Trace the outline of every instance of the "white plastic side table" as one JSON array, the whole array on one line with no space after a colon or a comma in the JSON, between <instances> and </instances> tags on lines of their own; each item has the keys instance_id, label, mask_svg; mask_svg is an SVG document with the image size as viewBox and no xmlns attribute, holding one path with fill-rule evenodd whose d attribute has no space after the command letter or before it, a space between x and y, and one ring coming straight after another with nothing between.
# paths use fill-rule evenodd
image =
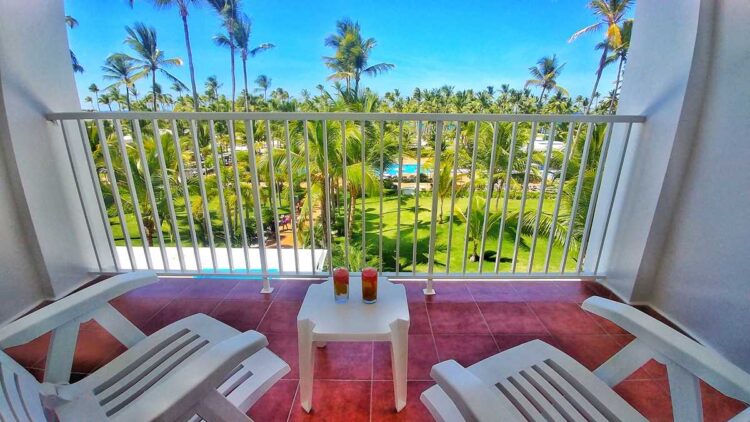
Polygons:
<instances>
[{"instance_id":1,"label":"white plastic side table","mask_svg":"<svg viewBox=\"0 0 750 422\"><path fill-rule=\"evenodd\" d=\"M306 294L297 319L299 355L300 387L301 403L304 410L308 412L312 409L313 375L314 371L314 352L313 345L318 342L347 341L390 341L396 410L401 411L406 404L409 314L405 289L403 285L390 283L386 278L379 278L377 300L376 304L366 304L362 302L361 278L351 276L349 289L350 297L348 302L343 304L335 303L333 287L331 279L324 283L311 285Z\"/></svg>"}]
</instances>

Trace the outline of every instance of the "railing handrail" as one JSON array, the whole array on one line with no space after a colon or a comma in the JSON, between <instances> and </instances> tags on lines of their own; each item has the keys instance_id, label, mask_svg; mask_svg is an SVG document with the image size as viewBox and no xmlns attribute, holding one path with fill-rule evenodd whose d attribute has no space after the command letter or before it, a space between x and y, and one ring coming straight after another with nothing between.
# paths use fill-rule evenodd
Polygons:
<instances>
[{"instance_id":1,"label":"railing handrail","mask_svg":"<svg viewBox=\"0 0 750 422\"><path fill-rule=\"evenodd\" d=\"M646 121L642 115L310 112L176 112L74 111L47 114L48 120L60 123L74 177L92 182L115 269L140 268L163 269L162 274L242 274L263 278L264 293L270 292L270 278L329 275L335 255L354 270L365 265L372 254L364 236L371 240L367 201L377 196L380 204L377 232L378 260L383 264L384 199L395 200L396 230L387 235L396 251L382 270L386 275L427 280L426 294L432 294L432 279L494 279L505 277L597 277L598 263L633 125ZM464 228L460 271L450 269L453 230L458 197L466 208L461 224ZM360 233L361 259L350 262L350 229L358 210L362 219ZM608 174L618 174L601 207L597 207L606 163L610 154L616 160ZM429 212L429 238L419 229L426 222L420 206L421 183L427 183L432 202ZM72 151L72 123L76 123L88 169L78 169ZM484 272L488 237L496 238L494 268ZM111 187L119 223L113 221L104 199L104 184ZM602 235L590 240L595 214L607 214ZM443 272L435 269L439 243L448 232ZM302 122L314 123L315 166L311 166L309 127ZM292 218L292 247L281 241L282 230ZM257 237L249 233L245 217L252 206ZM508 226L511 230L512 252L501 253ZM451 200L447 227L443 221L443 205L449 193ZM380 188L372 192L367 188L369 167ZM554 207L552 226L543 226L541 216ZM413 227L402 227L402 212L413 213ZM559 270L549 268L554 248L559 252ZM385 172L385 138L389 141L389 165L396 169ZM411 269L401 268L401 259L410 248ZM113 228L119 225L126 247L119 246ZM315 198L311 171L318 171L316 183L322 194ZM442 166L441 154L452 148L453 159ZM290 215L281 220L279 208L286 199ZM402 193L413 196L413 206L402 207ZM126 213L121 196L132 198L133 210ZM136 189L134 172L145 181L145 191ZM173 202L184 199L184 214L180 218ZM297 230L297 214L307 217L306 228ZM172 242L166 241L164 222L171 222ZM99 255L93 233L89 230L101 271L105 269ZM535 259L537 249L545 251L543 268ZM191 236L180 239L186 216ZM531 244L528 253L518 253L529 235ZM415 169L404 179L407 156ZM194 258L183 250L182 239L192 246ZM424 173L419 168L425 164L442 170ZM573 267L567 266L570 250L576 250ZM591 195L581 195L586 184L593 183ZM132 214L138 229L134 234L127 214ZM135 246L130 235L139 236L143 250ZM162 185L153 185L152 174L161 175ZM224 232L223 240L215 241L214 229ZM476 273L469 270L468 261L478 262ZM589 251L596 260L582 266ZM268 206L261 198L261 189L267 189ZM462 147L472 158L458 159ZM316 243L318 224L325 238ZM558 183L556 191L548 194L547 185ZM492 175L477 183L477 173ZM241 191L251 186L251 201ZM525 270L517 271L517 264L525 259ZM172 145L174 156L165 153L164 147ZM453 174L443 181L444 166ZM297 234L310 236L299 245ZM167 205L157 203L156 189ZM205 229L199 242L196 226ZM423 164L422 147L430 149ZM183 156L184 149L201 152ZM500 262L512 263L502 272ZM228 171L215 172L218 163ZM343 238L333 242L332 231ZM300 250L306 258L300 269ZM412 141L434 139L434 144ZM498 166L507 153L507 165ZM574 173L567 164L575 159ZM331 175L332 165L342 171ZM87 209L79 188L82 209ZM471 209L475 202L485 210ZM516 170L524 167L522 180ZM478 156L480 138L484 149ZM240 158L239 147L248 152ZM208 186L216 190L208 196Z\"/></svg>"},{"instance_id":2,"label":"railing handrail","mask_svg":"<svg viewBox=\"0 0 750 422\"><path fill-rule=\"evenodd\" d=\"M62 120L95 119L137 119L141 120L160 119L215 120L326 120L337 121L341 120L356 121L437 121L449 122L453 121L464 122L474 121L489 122L547 122L566 123L573 122L596 123L644 123L647 117L640 115L604 115L562 114L493 114L471 113L376 113L354 112L175 112L171 111L153 112L130 112L122 111L104 112L79 111L77 112L65 112L47 113L46 118L52 121Z\"/></svg>"}]
</instances>

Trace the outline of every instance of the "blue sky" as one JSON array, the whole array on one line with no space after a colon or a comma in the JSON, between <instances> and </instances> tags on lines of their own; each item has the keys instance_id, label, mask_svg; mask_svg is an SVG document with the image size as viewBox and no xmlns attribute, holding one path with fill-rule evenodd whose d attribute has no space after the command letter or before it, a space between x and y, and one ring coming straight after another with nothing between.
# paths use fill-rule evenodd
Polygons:
<instances>
[{"instance_id":1,"label":"blue sky","mask_svg":"<svg viewBox=\"0 0 750 422\"><path fill-rule=\"evenodd\" d=\"M561 61L567 63L558 82L574 95L589 95L599 55L592 48L604 34L587 35L572 43L566 42L572 33L593 22L585 0L498 0L432 1L402 0L361 1L245 0L242 4L243 11L251 17L253 24L252 44L271 42L277 47L248 60L249 84L261 73L272 77L272 88L282 87L296 96L304 87L312 92L317 84L330 85L325 79L330 72L322 63L321 57L332 53L322 41L335 30L335 21L345 16L360 22L364 36L376 38L378 44L371 57L371 63L388 62L397 65L392 72L363 81L365 85L380 93L397 88L406 96L416 87L434 89L446 84L461 89L484 89L488 84L497 87L504 83L520 89L528 77L528 68L544 55L556 54ZM81 98L90 95L86 88L93 82L103 88L109 84L101 78L100 68L108 54L130 50L122 43L125 37L124 26L140 21L157 28L159 47L170 57L178 56L187 61L181 22L177 9L155 9L149 0L136 0L132 10L125 0L65 0L66 13L79 20L79 26L68 31L70 44L86 71L76 76ZM192 7L189 20L198 88L202 92L205 78L215 74L223 84L221 91L227 94L230 88L229 51L213 45L212 36L221 30L219 20L210 6ZM605 71L600 92L610 90L615 68ZM186 65L172 70L189 87L189 73ZM145 94L149 84L144 81L138 84L139 92ZM238 92L241 88L241 75L238 71ZM162 77L161 82L165 87L171 85Z\"/></svg>"}]
</instances>

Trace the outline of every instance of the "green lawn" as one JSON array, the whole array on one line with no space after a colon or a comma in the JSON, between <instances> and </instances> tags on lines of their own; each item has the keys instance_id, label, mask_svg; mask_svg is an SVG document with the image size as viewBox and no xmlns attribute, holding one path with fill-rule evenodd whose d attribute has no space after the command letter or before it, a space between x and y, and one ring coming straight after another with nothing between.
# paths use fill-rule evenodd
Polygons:
<instances>
[{"instance_id":1,"label":"green lawn","mask_svg":"<svg viewBox=\"0 0 750 422\"><path fill-rule=\"evenodd\" d=\"M410 272L413 252L415 197L402 197L400 226L397 225L398 203L396 195L384 196L383 213L383 266L386 271L395 271L397 242L400 256L400 270ZM426 192L419 197L420 208L417 229L417 272L426 272L428 267L430 223L432 218L431 194ZM371 265L376 265L379 252L379 198L373 197L366 200L366 225L365 240L368 246L368 260ZM434 271L439 273L447 270L450 203L448 198L443 205L444 219L436 225L436 251ZM450 273L463 271L465 236L465 225L454 215L450 255ZM499 230L496 226L486 238L483 272L494 272ZM515 238L513 234L506 231L503 239L499 272L510 272ZM183 201L177 198L175 205L182 244L187 247L192 245ZM522 243L519 247L516 271L525 273L528 269L531 241L530 236L522 236ZM532 271L537 272L544 271L545 258L547 250L547 237L538 237ZM351 248L361 248L361 203L357 202L352 231ZM126 216L129 233L134 246L143 245L133 213ZM550 259L550 271L555 272L559 271L562 252L561 246L553 246ZM110 219L117 245L125 245L118 217ZM218 200L214 199L209 205L212 211L214 227L220 227L222 223ZM577 251L571 250L566 265L566 271L574 271ZM479 272L479 263L466 261L466 273ZM554 207L554 199L546 198L543 205L544 212L551 213ZM518 210L521 200L511 199L508 205L508 212ZM167 224L163 224L165 240L168 245L174 246ZM456 198L456 209L465 209L469 198ZM526 209L536 209L538 199L527 199ZM344 243L343 237L334 232L333 242L340 245ZM216 247L224 247L224 239L215 239ZM491 212L498 212L494 198L491 202ZM338 255L343 248L334 248ZM467 252L471 254L471 241ZM340 216L339 226L344 227ZM154 246L159 243L154 238ZM343 257L335 261L342 262Z\"/></svg>"},{"instance_id":2,"label":"green lawn","mask_svg":"<svg viewBox=\"0 0 750 422\"><path fill-rule=\"evenodd\" d=\"M415 199L411 196L401 201L401 225L397 226L398 202L396 197L385 197L383 207L383 263L385 269L393 270L395 264L397 237L402 271L412 271L411 263L413 254L414 232ZM428 267L430 224L432 219L431 198L430 193L423 193L419 199L419 212L417 228L417 272L426 272ZM436 229L436 239L435 272L445 272L448 258L448 249L450 202L449 198L444 204L444 216L442 222L438 221ZM368 198L366 202L366 215L367 227L365 238L370 254L377 256L379 251L379 198ZM450 273L463 271L465 236L465 225L454 215L450 253ZM499 228L495 228L486 238L484 263L482 267L483 272L493 272L495 267L495 258L498 244L498 234ZM515 237L506 230L502 246L499 272L510 272ZM523 245L519 245L516 271L523 272L527 271L530 253L531 237L521 236ZM545 258L547 250L547 239L538 237L532 270L536 272L544 271ZM562 247L553 246L550 258L550 270L554 272L559 271L562 254ZM354 220L353 239L360 246L358 232L361 225L361 214L358 210ZM479 271L479 262L466 261L466 272L474 273ZM456 198L456 209L465 210L469 198ZM574 254L570 252L565 270L575 270ZM545 199L543 209L550 214L554 207L554 200ZM520 200L509 200L508 211L516 211L520 206ZM539 199L528 199L526 205L526 209L536 209ZM499 211L493 198L490 209L493 213ZM471 241L467 252L471 254ZM499 209L502 210L502 199L499 203ZM362 203L357 203L359 209Z\"/></svg>"}]
</instances>

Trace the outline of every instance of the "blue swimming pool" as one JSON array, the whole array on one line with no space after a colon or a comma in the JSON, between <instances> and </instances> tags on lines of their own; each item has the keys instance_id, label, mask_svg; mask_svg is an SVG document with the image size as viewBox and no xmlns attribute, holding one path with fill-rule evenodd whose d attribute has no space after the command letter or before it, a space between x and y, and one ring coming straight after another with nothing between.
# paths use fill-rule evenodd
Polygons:
<instances>
[{"instance_id":1,"label":"blue swimming pool","mask_svg":"<svg viewBox=\"0 0 750 422\"><path fill-rule=\"evenodd\" d=\"M402 164L402 176L415 176L417 172L417 164ZM397 177L399 172L398 171L398 165L392 165L384 170L384 175L391 177ZM421 165L420 169L420 173L428 175L432 172Z\"/></svg>"}]
</instances>

